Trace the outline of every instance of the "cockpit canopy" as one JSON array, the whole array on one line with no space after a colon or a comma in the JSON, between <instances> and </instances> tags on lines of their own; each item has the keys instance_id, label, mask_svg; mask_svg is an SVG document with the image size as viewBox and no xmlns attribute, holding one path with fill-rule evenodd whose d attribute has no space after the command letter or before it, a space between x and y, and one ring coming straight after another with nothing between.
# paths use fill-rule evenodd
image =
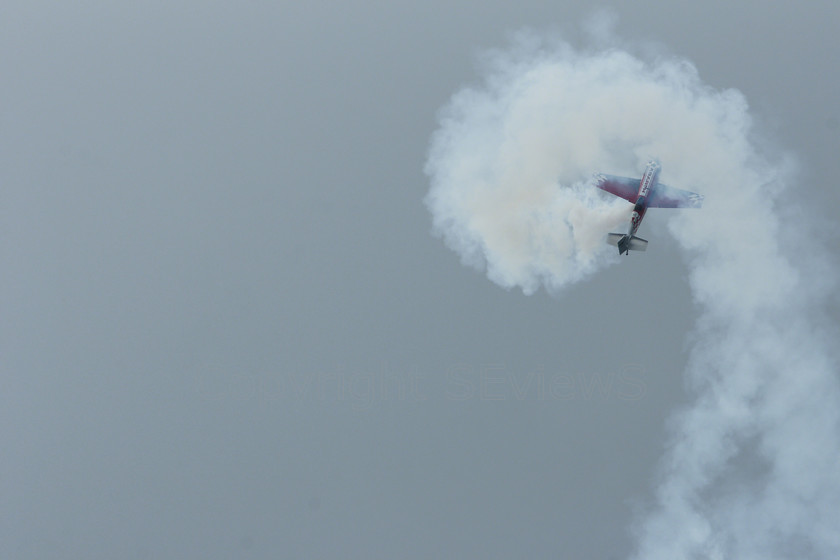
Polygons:
<instances>
[{"instance_id":1,"label":"cockpit canopy","mask_svg":"<svg viewBox=\"0 0 840 560\"><path fill-rule=\"evenodd\" d=\"M646 205L646 199L644 196L640 196L636 201L634 209L634 211L639 212L640 212L645 209Z\"/></svg>"}]
</instances>

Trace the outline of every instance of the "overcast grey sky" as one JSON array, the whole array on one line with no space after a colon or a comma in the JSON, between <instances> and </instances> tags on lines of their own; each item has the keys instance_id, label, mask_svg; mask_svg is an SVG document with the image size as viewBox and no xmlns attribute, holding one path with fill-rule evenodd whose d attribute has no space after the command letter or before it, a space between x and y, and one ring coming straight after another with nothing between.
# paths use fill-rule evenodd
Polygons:
<instances>
[{"instance_id":1,"label":"overcast grey sky","mask_svg":"<svg viewBox=\"0 0 840 560\"><path fill-rule=\"evenodd\" d=\"M694 313L681 257L662 220L650 214L644 227L657 244L555 297L503 290L469 267L430 234L431 218L422 200L429 188L423 169L438 110L459 87L477 81L476 56L483 48L502 47L521 26L555 29L573 42L583 41L577 25L592 12L590 2L455 3L321 2L288 4L257 0L250 2L149 2L134 6L102 2L7 2L0 10L0 263L0 412L3 454L0 460L0 555L6 558L625 558L632 548L628 530L637 509L650 500L669 413L688 400L682 376ZM766 138L797 154L803 186L795 194L823 220L834 218L840 197L832 179L840 175L840 80L833 67L840 51L836 31L840 10L835 3L717 2L679 4L649 1L617 6L617 30L624 38L654 41L693 61L708 85L743 91Z\"/></svg>"}]
</instances>

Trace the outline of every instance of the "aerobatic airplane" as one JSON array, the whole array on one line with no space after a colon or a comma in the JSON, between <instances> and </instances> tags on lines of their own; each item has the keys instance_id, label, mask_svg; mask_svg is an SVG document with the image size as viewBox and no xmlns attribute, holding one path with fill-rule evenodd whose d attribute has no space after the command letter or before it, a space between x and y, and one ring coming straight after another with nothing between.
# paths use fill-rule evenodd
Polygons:
<instances>
[{"instance_id":1,"label":"aerobatic airplane","mask_svg":"<svg viewBox=\"0 0 840 560\"><path fill-rule=\"evenodd\" d=\"M701 208L704 196L695 193L669 187L657 181L662 167L658 161L650 160L641 179L637 179L608 175L599 173L595 175L596 187L627 200L635 205L631 216L628 234L610 233L607 237L607 242L618 247L619 254L629 254L629 250L645 251L649 242L635 235L648 208Z\"/></svg>"}]
</instances>

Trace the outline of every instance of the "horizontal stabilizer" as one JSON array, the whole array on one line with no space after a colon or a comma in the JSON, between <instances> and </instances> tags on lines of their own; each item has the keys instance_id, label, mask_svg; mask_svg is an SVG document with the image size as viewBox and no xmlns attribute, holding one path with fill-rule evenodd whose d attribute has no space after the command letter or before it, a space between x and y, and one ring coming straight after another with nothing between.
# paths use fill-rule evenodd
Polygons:
<instances>
[{"instance_id":1,"label":"horizontal stabilizer","mask_svg":"<svg viewBox=\"0 0 840 560\"><path fill-rule=\"evenodd\" d=\"M638 237L634 236L630 238L628 249L636 251L646 251L648 243L648 241Z\"/></svg>"},{"instance_id":2,"label":"horizontal stabilizer","mask_svg":"<svg viewBox=\"0 0 840 560\"><path fill-rule=\"evenodd\" d=\"M610 233L607 237L607 243L618 247L620 254L628 253L629 250L640 251L646 251L648 241L638 237L619 233Z\"/></svg>"},{"instance_id":3,"label":"horizontal stabilizer","mask_svg":"<svg viewBox=\"0 0 840 560\"><path fill-rule=\"evenodd\" d=\"M616 233L609 233L607 236L607 243L612 245L617 246L619 241L626 236L626 234Z\"/></svg>"}]
</instances>

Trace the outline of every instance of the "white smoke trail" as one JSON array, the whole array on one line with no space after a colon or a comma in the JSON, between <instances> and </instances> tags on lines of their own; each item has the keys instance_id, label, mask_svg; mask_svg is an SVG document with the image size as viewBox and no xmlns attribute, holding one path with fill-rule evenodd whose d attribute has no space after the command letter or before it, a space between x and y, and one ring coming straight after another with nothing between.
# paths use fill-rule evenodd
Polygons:
<instances>
[{"instance_id":1,"label":"white smoke trail","mask_svg":"<svg viewBox=\"0 0 840 560\"><path fill-rule=\"evenodd\" d=\"M830 282L812 283L810 274L824 255L793 222L781 221L777 203L790 183L791 167L783 157L772 161L756 149L747 104L737 90L717 91L703 84L691 62L673 57L640 58L622 50L580 51L563 42L523 38L512 49L487 55L484 85L459 91L442 112L426 168L432 184L426 202L433 216L434 229L467 264L486 269L491 281L531 293L543 286L553 293L618 260L614 248L604 244L604 234L627 223L628 203L595 193L586 183L593 171L637 176L650 155L661 158L670 184L706 195L703 211L674 212L668 227L686 252L692 291L700 309L687 374L696 402L672 418L670 442L657 477L656 506L637 524L637 557L644 560L710 558L840 558L840 393L827 328L817 309Z\"/></svg>"}]
</instances>

